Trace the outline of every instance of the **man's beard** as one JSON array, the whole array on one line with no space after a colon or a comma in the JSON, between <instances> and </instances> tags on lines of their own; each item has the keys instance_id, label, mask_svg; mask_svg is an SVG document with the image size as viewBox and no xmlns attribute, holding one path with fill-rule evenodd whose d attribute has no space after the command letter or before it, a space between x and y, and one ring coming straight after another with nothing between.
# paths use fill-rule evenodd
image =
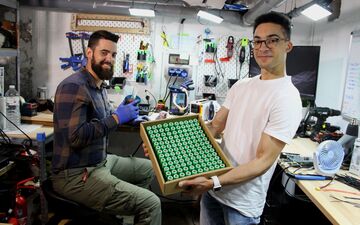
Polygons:
<instances>
[{"instance_id":1,"label":"man's beard","mask_svg":"<svg viewBox=\"0 0 360 225\"><path fill-rule=\"evenodd\" d=\"M113 76L114 71L113 69L113 65L110 65L110 69L103 69L102 65L105 64L104 61L104 60L98 63L96 63L94 57L93 57L91 61L91 67L94 72L95 72L99 79L104 80L110 80Z\"/></svg>"}]
</instances>

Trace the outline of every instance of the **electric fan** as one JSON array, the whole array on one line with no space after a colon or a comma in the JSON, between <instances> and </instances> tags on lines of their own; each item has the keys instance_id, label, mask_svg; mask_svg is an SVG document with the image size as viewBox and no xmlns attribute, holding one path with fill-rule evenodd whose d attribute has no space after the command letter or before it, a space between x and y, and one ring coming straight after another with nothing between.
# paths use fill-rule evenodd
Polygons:
<instances>
[{"instance_id":1,"label":"electric fan","mask_svg":"<svg viewBox=\"0 0 360 225\"><path fill-rule=\"evenodd\" d=\"M339 170L343 160L344 156L344 152L343 148L340 143L337 142L333 140L327 140L322 142L321 142L314 153L314 166L317 173L321 175L328 176L334 176L337 171Z\"/></svg>"}]
</instances>

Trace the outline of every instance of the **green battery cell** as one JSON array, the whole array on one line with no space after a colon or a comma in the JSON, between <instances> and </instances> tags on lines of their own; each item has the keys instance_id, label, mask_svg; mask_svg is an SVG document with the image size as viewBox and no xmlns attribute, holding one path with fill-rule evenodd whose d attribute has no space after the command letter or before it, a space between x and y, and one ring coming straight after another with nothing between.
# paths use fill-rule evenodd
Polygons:
<instances>
[{"instance_id":1,"label":"green battery cell","mask_svg":"<svg viewBox=\"0 0 360 225\"><path fill-rule=\"evenodd\" d=\"M164 153L164 157L168 158L169 156L170 158L170 154L168 153Z\"/></svg>"},{"instance_id":2,"label":"green battery cell","mask_svg":"<svg viewBox=\"0 0 360 225\"><path fill-rule=\"evenodd\" d=\"M169 161L168 159L170 158L167 158L167 162L169 166L170 164L170 166L175 164L174 163L171 159L171 157Z\"/></svg>"},{"instance_id":3,"label":"green battery cell","mask_svg":"<svg viewBox=\"0 0 360 225\"><path fill-rule=\"evenodd\" d=\"M195 168L197 169L201 168L201 165L199 164L195 164Z\"/></svg>"},{"instance_id":4,"label":"green battery cell","mask_svg":"<svg viewBox=\"0 0 360 225\"><path fill-rule=\"evenodd\" d=\"M174 174L173 177L174 179L178 179L179 177L179 175L178 174Z\"/></svg>"},{"instance_id":5,"label":"green battery cell","mask_svg":"<svg viewBox=\"0 0 360 225\"><path fill-rule=\"evenodd\" d=\"M221 167L217 164L215 165L214 166L215 169L219 169Z\"/></svg>"},{"instance_id":6,"label":"green battery cell","mask_svg":"<svg viewBox=\"0 0 360 225\"><path fill-rule=\"evenodd\" d=\"M184 166L183 167L181 163L182 169L184 172L189 170L189 169L186 165Z\"/></svg>"},{"instance_id":7,"label":"green battery cell","mask_svg":"<svg viewBox=\"0 0 360 225\"><path fill-rule=\"evenodd\" d=\"M167 181L170 181L174 179L173 176L167 176Z\"/></svg>"},{"instance_id":8,"label":"green battery cell","mask_svg":"<svg viewBox=\"0 0 360 225\"><path fill-rule=\"evenodd\" d=\"M213 165L211 165L207 168L209 168L209 171L213 171L215 169Z\"/></svg>"},{"instance_id":9,"label":"green battery cell","mask_svg":"<svg viewBox=\"0 0 360 225\"><path fill-rule=\"evenodd\" d=\"M185 173L181 172L180 174L179 172L179 176L180 178L185 177Z\"/></svg>"},{"instance_id":10,"label":"green battery cell","mask_svg":"<svg viewBox=\"0 0 360 225\"><path fill-rule=\"evenodd\" d=\"M172 175L172 172L168 170L168 171L165 172L165 175L168 176Z\"/></svg>"},{"instance_id":11,"label":"green battery cell","mask_svg":"<svg viewBox=\"0 0 360 225\"><path fill-rule=\"evenodd\" d=\"M198 173L198 171L194 169L194 170L191 171L192 175L194 175Z\"/></svg>"},{"instance_id":12,"label":"green battery cell","mask_svg":"<svg viewBox=\"0 0 360 225\"><path fill-rule=\"evenodd\" d=\"M177 170L172 170L171 173L172 175L177 174Z\"/></svg>"},{"instance_id":13,"label":"green battery cell","mask_svg":"<svg viewBox=\"0 0 360 225\"><path fill-rule=\"evenodd\" d=\"M183 169L182 168L178 168L177 171L179 173L183 172Z\"/></svg>"},{"instance_id":14,"label":"green battery cell","mask_svg":"<svg viewBox=\"0 0 360 225\"><path fill-rule=\"evenodd\" d=\"M180 166L184 169L184 168L188 168L186 163L184 162L179 164L181 165Z\"/></svg>"},{"instance_id":15,"label":"green battery cell","mask_svg":"<svg viewBox=\"0 0 360 225\"><path fill-rule=\"evenodd\" d=\"M177 129L173 126L171 127L170 128L171 131L175 131Z\"/></svg>"},{"instance_id":16,"label":"green battery cell","mask_svg":"<svg viewBox=\"0 0 360 225\"><path fill-rule=\"evenodd\" d=\"M166 159L162 157L159 157L159 160L162 165L164 164L162 163L166 163Z\"/></svg>"},{"instance_id":17,"label":"green battery cell","mask_svg":"<svg viewBox=\"0 0 360 225\"><path fill-rule=\"evenodd\" d=\"M162 129L161 127L159 130L160 133L163 133L164 131L163 127Z\"/></svg>"},{"instance_id":18,"label":"green battery cell","mask_svg":"<svg viewBox=\"0 0 360 225\"><path fill-rule=\"evenodd\" d=\"M197 168L198 173L201 173L205 171L201 168Z\"/></svg>"},{"instance_id":19,"label":"green battery cell","mask_svg":"<svg viewBox=\"0 0 360 225\"><path fill-rule=\"evenodd\" d=\"M164 154L158 154L158 157L161 158L159 159L164 158Z\"/></svg>"},{"instance_id":20,"label":"green battery cell","mask_svg":"<svg viewBox=\"0 0 360 225\"><path fill-rule=\"evenodd\" d=\"M168 126L168 123L164 123L163 126L165 128L169 127Z\"/></svg>"},{"instance_id":21,"label":"green battery cell","mask_svg":"<svg viewBox=\"0 0 360 225\"><path fill-rule=\"evenodd\" d=\"M191 176L192 175L191 171L186 171L185 174L187 176Z\"/></svg>"},{"instance_id":22,"label":"green battery cell","mask_svg":"<svg viewBox=\"0 0 360 225\"><path fill-rule=\"evenodd\" d=\"M189 168L189 170L194 170L195 168L195 166L194 165L190 165Z\"/></svg>"},{"instance_id":23,"label":"green battery cell","mask_svg":"<svg viewBox=\"0 0 360 225\"><path fill-rule=\"evenodd\" d=\"M157 150L156 148L156 151L158 155L163 154L163 151L161 149Z\"/></svg>"},{"instance_id":24,"label":"green battery cell","mask_svg":"<svg viewBox=\"0 0 360 225\"><path fill-rule=\"evenodd\" d=\"M219 164L220 168L225 168L227 166L223 163L221 163Z\"/></svg>"},{"instance_id":25,"label":"green battery cell","mask_svg":"<svg viewBox=\"0 0 360 225\"><path fill-rule=\"evenodd\" d=\"M169 172L170 168L166 166L164 168L163 166L163 171L167 172L168 170Z\"/></svg>"},{"instance_id":26,"label":"green battery cell","mask_svg":"<svg viewBox=\"0 0 360 225\"><path fill-rule=\"evenodd\" d=\"M181 154L177 154L178 159L183 159L183 156Z\"/></svg>"},{"instance_id":27,"label":"green battery cell","mask_svg":"<svg viewBox=\"0 0 360 225\"><path fill-rule=\"evenodd\" d=\"M176 166L175 168L175 165L171 165L169 166L170 170L175 170Z\"/></svg>"},{"instance_id":28,"label":"green battery cell","mask_svg":"<svg viewBox=\"0 0 360 225\"><path fill-rule=\"evenodd\" d=\"M203 168L207 167L207 164L205 163L201 163L201 167Z\"/></svg>"},{"instance_id":29,"label":"green battery cell","mask_svg":"<svg viewBox=\"0 0 360 225\"><path fill-rule=\"evenodd\" d=\"M162 124L158 124L156 125L158 129L161 128L162 128Z\"/></svg>"},{"instance_id":30,"label":"green battery cell","mask_svg":"<svg viewBox=\"0 0 360 225\"><path fill-rule=\"evenodd\" d=\"M210 161L209 160L206 164L208 167L212 166L214 164Z\"/></svg>"},{"instance_id":31,"label":"green battery cell","mask_svg":"<svg viewBox=\"0 0 360 225\"><path fill-rule=\"evenodd\" d=\"M163 168L168 166L168 164L166 160L165 162L163 162L161 163Z\"/></svg>"}]
</instances>

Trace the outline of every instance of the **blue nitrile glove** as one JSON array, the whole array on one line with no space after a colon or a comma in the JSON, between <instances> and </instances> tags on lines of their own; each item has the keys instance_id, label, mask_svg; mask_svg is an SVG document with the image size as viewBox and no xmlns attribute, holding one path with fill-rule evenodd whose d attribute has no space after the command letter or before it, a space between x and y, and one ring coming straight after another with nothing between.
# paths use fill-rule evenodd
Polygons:
<instances>
[{"instance_id":1,"label":"blue nitrile glove","mask_svg":"<svg viewBox=\"0 0 360 225\"><path fill-rule=\"evenodd\" d=\"M134 100L134 101L128 104L125 104L126 101L124 100L118 107L114 113L117 115L119 122L120 125L128 122L133 120L137 118L139 113L139 109L138 106L135 105L139 103L139 101L138 100Z\"/></svg>"},{"instance_id":2,"label":"blue nitrile glove","mask_svg":"<svg viewBox=\"0 0 360 225\"><path fill-rule=\"evenodd\" d=\"M128 124L133 126L137 126L142 122L149 121L149 117L148 117L144 115L145 116L139 116L133 120L128 123Z\"/></svg>"}]
</instances>

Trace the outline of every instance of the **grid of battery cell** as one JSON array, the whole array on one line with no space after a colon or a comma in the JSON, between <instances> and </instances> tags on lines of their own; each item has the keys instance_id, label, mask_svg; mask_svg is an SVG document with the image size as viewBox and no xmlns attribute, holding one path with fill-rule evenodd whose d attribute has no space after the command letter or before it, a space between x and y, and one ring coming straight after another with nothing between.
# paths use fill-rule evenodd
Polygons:
<instances>
[{"instance_id":1,"label":"grid of battery cell","mask_svg":"<svg viewBox=\"0 0 360 225\"><path fill-rule=\"evenodd\" d=\"M225 167L225 164L208 139L205 133L202 129L197 119L163 123L146 127L146 130L149 137L163 175L166 181L169 181L205 172L216 170Z\"/></svg>"}]
</instances>

